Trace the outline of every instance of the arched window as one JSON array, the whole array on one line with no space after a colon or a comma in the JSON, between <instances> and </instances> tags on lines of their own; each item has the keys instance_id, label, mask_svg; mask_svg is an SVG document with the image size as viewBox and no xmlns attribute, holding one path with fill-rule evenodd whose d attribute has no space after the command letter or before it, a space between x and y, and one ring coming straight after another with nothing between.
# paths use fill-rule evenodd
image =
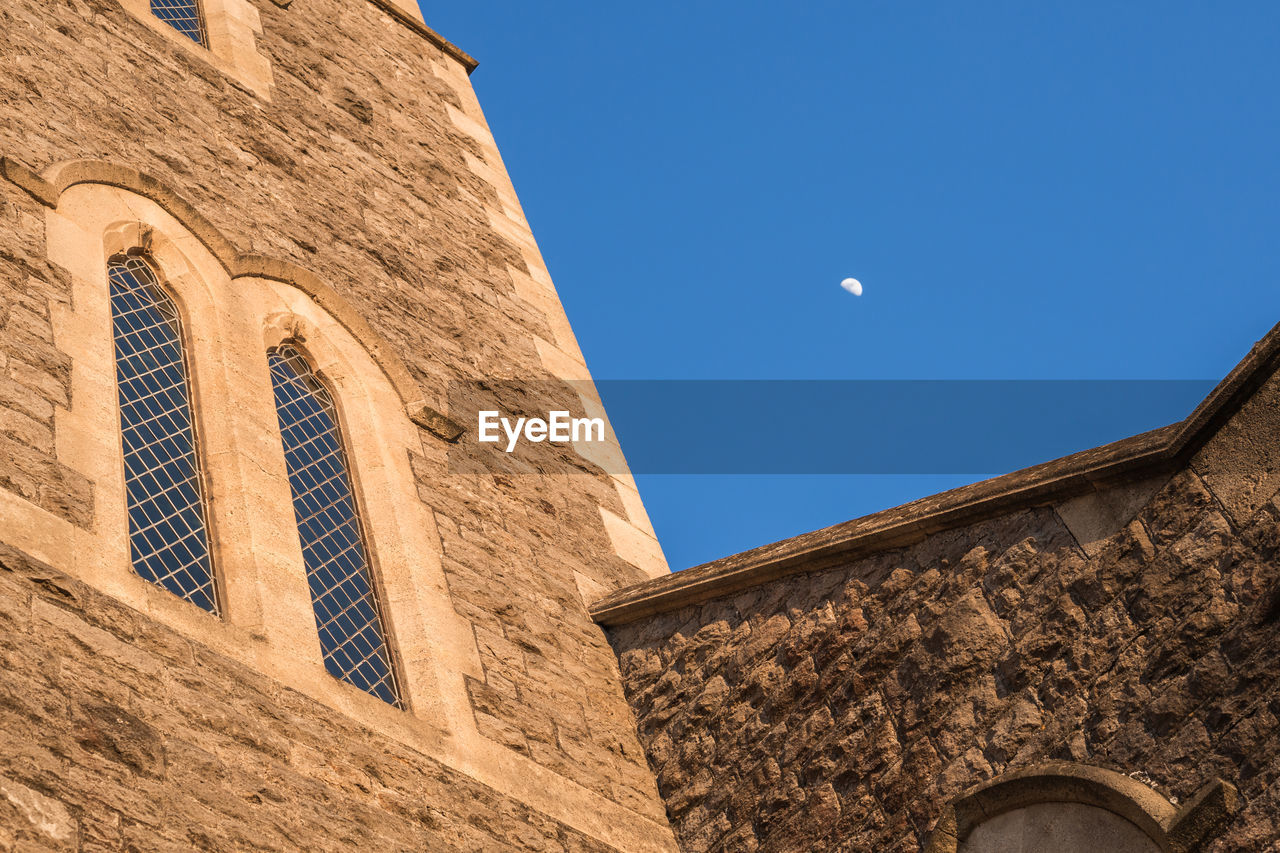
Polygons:
<instances>
[{"instance_id":1,"label":"arched window","mask_svg":"<svg viewBox=\"0 0 1280 853\"><path fill-rule=\"evenodd\" d=\"M108 267L132 567L139 575L210 612L218 613L214 576L212 571L200 470L180 320L175 303L161 288L151 267L140 256L113 257Z\"/></svg>"},{"instance_id":2,"label":"arched window","mask_svg":"<svg viewBox=\"0 0 1280 853\"><path fill-rule=\"evenodd\" d=\"M325 666L332 675L372 694L394 706L402 707L376 596L333 399L301 353L287 342L269 353L269 363L295 514Z\"/></svg>"},{"instance_id":3,"label":"arched window","mask_svg":"<svg viewBox=\"0 0 1280 853\"><path fill-rule=\"evenodd\" d=\"M150 9L154 16L203 47L208 47L207 33L198 0L150 0Z\"/></svg>"}]
</instances>

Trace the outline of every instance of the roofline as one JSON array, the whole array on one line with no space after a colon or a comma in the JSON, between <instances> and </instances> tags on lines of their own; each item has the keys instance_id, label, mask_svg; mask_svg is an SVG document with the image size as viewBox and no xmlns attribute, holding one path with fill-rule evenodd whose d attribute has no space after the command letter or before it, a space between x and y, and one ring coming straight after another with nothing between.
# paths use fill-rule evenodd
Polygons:
<instances>
[{"instance_id":1,"label":"roofline","mask_svg":"<svg viewBox=\"0 0 1280 853\"><path fill-rule=\"evenodd\" d=\"M407 26L439 48L446 54L460 63L469 76L478 66L477 60L442 36L423 22L397 5L393 0L369 0L372 4L388 14L397 21Z\"/></svg>"},{"instance_id":2,"label":"roofline","mask_svg":"<svg viewBox=\"0 0 1280 853\"><path fill-rule=\"evenodd\" d=\"M913 544L933 534L1088 492L1096 486L1108 487L1170 472L1184 465L1272 373L1280 356L1280 327L1277 323L1186 419L1162 428L912 502L623 588L590 605L590 616L601 626L615 626L713 599L789 575L818 571L886 550Z\"/></svg>"}]
</instances>

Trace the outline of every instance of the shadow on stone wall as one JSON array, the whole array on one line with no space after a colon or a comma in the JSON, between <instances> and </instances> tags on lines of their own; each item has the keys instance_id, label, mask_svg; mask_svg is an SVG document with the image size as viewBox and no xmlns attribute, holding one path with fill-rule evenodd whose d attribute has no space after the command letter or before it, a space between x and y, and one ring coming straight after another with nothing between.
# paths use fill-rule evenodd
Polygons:
<instances>
[{"instance_id":1,"label":"shadow on stone wall","mask_svg":"<svg viewBox=\"0 0 1280 853\"><path fill-rule=\"evenodd\" d=\"M1273 378L1206 446L1111 534L1082 548L1053 507L1029 508L842 565L769 581L738 593L609 628L639 730L683 851L921 850L947 803L979 781L1053 758L1111 769L1146 783L1175 804L1193 796L1203 781L1218 776L1238 786L1247 806L1209 850L1256 850L1279 840L1280 713L1280 512L1274 482L1278 384Z\"/></svg>"}]
</instances>

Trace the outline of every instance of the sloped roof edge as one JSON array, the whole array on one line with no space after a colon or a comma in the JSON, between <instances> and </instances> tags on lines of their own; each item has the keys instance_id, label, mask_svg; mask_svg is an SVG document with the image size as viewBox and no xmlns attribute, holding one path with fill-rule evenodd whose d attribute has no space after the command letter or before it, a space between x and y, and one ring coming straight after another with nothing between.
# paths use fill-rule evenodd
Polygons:
<instances>
[{"instance_id":1,"label":"sloped roof edge","mask_svg":"<svg viewBox=\"0 0 1280 853\"><path fill-rule=\"evenodd\" d=\"M589 607L593 620L604 626L614 626L726 595L792 574L817 571L873 553L912 544L932 534L973 524L993 517L1082 494L1095 487L1118 485L1179 468L1228 420L1275 369L1280 358L1280 327L1277 323L1186 419L1165 427L764 546L618 590Z\"/></svg>"}]
</instances>

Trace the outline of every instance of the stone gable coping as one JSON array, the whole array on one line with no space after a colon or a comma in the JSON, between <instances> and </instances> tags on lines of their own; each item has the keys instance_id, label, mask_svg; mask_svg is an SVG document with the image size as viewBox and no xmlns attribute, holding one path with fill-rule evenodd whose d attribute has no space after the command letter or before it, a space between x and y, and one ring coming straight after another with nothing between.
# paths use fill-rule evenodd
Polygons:
<instances>
[{"instance_id":1,"label":"stone gable coping","mask_svg":"<svg viewBox=\"0 0 1280 853\"><path fill-rule=\"evenodd\" d=\"M414 31L461 64L469 76L478 66L478 61L432 29L397 6L390 0L368 0L375 6L392 17L396 21ZM294 0L271 0L275 5L283 9L288 9Z\"/></svg>"},{"instance_id":2,"label":"stone gable coping","mask_svg":"<svg viewBox=\"0 0 1280 853\"><path fill-rule=\"evenodd\" d=\"M478 61L426 25L401 9L389 0L368 0L374 5L400 23L408 27L439 48L446 54L460 63L469 75L478 67ZM287 3L278 5L286 6Z\"/></svg>"},{"instance_id":3,"label":"stone gable coping","mask_svg":"<svg viewBox=\"0 0 1280 853\"><path fill-rule=\"evenodd\" d=\"M1280 359L1280 327L1277 323L1187 418L1177 423L1122 440L741 553L618 590L591 605L590 614L602 626L614 626L699 603L789 575L819 571L850 560L915 543L932 534L972 524L1024 508L1039 506L1083 494L1097 486L1108 488L1171 472L1187 463L1194 454L1276 369Z\"/></svg>"}]
</instances>

